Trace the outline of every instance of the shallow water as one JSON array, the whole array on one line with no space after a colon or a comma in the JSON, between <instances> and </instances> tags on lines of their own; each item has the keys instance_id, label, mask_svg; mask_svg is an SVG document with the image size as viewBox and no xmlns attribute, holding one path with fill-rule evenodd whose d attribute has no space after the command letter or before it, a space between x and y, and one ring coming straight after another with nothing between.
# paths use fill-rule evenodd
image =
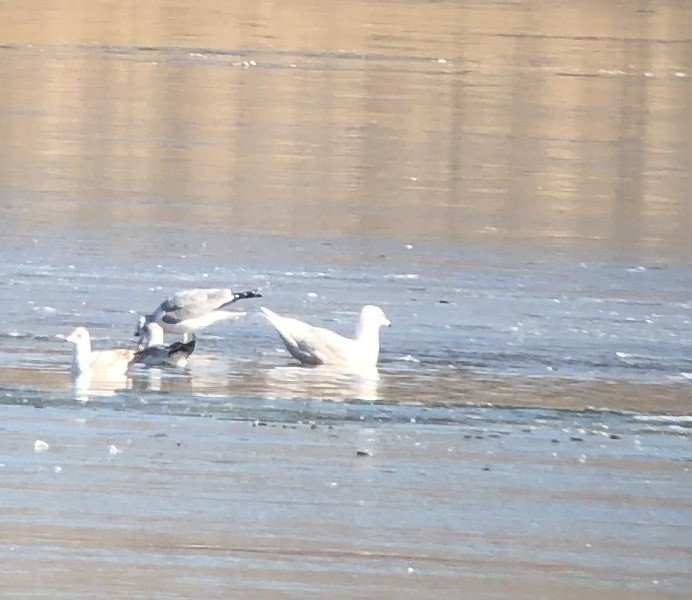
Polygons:
<instances>
[{"instance_id":1,"label":"shallow water","mask_svg":"<svg viewBox=\"0 0 692 600\"><path fill-rule=\"evenodd\" d=\"M623 4L308 2L266 3L98 2L0 6L0 236L0 378L2 503L10 516L4 538L3 589L22 597L137 594L148 585L171 597L281 593L299 597L454 597L460 585L488 597L559 596L683 597L692 586L684 565L692 550L689 526L690 400L692 389L692 259L690 38L692 11L686 2L660 2L654 7ZM76 386L66 373L71 351L60 337L79 324L89 327L97 347L131 345L136 317L179 288L226 286L260 290L271 308L348 334L363 303L381 304L394 326L384 331L377 378L296 367L258 311L259 302L245 301L248 318L205 331L186 371L134 370L126 379ZM348 500L333 504L331 483L354 476L354 462L370 474L358 484L378 495L376 510L352 480ZM94 560L103 579L69 577L75 566ZM38 586L18 574L33 568L51 574ZM170 444L171 428L183 431L184 455ZM51 449L34 455L33 442L45 437ZM195 569L170 580L179 560ZM89 528L108 528L103 540L90 538ZM108 455L109 444L138 450ZM330 510L312 523L315 505ZM573 549L562 531L577 530ZM104 504L107 491L127 487ZM260 528L253 505L268 519ZM356 449L375 452L360 462ZM258 458L244 465L237 453Z\"/></svg>"},{"instance_id":2,"label":"shallow water","mask_svg":"<svg viewBox=\"0 0 692 600\"><path fill-rule=\"evenodd\" d=\"M275 424L142 414L129 410L103 413L101 407L33 410L1 406L3 424L2 493L6 520L0 537L2 593L17 597L34 588L36 596L73 597L82 595L152 597L216 596L373 598L382 597L458 597L459 584L477 596L533 598L544 593L561 597L684 597L689 585L689 462L665 458L680 442L670 435L624 433L608 415L582 432L568 424L541 419L528 429L510 420L489 422L473 410L456 426L433 424ZM36 434L50 446L46 451L32 452Z\"/></svg>"}]
</instances>

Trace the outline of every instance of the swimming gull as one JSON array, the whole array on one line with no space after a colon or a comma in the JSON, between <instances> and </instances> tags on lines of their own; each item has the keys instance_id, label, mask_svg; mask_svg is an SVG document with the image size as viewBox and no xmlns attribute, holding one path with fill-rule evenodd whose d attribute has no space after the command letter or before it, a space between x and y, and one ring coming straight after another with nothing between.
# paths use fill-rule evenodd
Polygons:
<instances>
[{"instance_id":1,"label":"swimming gull","mask_svg":"<svg viewBox=\"0 0 692 600\"><path fill-rule=\"evenodd\" d=\"M331 365L354 368L373 368L377 363L379 352L379 328L391 324L380 307L366 304L361 310L354 339L344 337L330 330L320 327L313 326L293 318L281 316L266 308L261 308L262 313L276 329L290 354L302 363L308 365Z\"/></svg>"},{"instance_id":2,"label":"swimming gull","mask_svg":"<svg viewBox=\"0 0 692 600\"><path fill-rule=\"evenodd\" d=\"M168 366L184 368L190 356L195 349L196 341L193 339L187 342L175 342L169 345L164 345L164 331L158 323L151 322L143 324L138 350L135 354L133 362L153 367Z\"/></svg>"},{"instance_id":3,"label":"swimming gull","mask_svg":"<svg viewBox=\"0 0 692 600\"><path fill-rule=\"evenodd\" d=\"M104 375L119 375L124 374L135 358L135 351L130 349L92 350L90 334L85 327L78 327L64 339L74 344L71 371L75 377L95 372Z\"/></svg>"},{"instance_id":4,"label":"swimming gull","mask_svg":"<svg viewBox=\"0 0 692 600\"><path fill-rule=\"evenodd\" d=\"M138 327L135 335L139 336L142 325L147 322L157 322L166 333L182 334L186 342L189 335L194 333L219 321L240 318L244 313L232 312L225 309L241 299L258 298L262 295L254 291L248 291L235 293L230 289L207 289L201 288L180 291L162 302L151 314L140 317Z\"/></svg>"}]
</instances>

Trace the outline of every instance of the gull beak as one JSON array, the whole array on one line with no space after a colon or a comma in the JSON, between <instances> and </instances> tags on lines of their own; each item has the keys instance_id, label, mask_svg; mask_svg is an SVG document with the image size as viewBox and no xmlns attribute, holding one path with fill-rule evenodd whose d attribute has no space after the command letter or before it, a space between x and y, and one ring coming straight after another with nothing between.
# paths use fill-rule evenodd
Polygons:
<instances>
[{"instance_id":1,"label":"gull beak","mask_svg":"<svg viewBox=\"0 0 692 600\"><path fill-rule=\"evenodd\" d=\"M391 321L385 317L383 321L383 325L387 327L390 327L391 325Z\"/></svg>"}]
</instances>

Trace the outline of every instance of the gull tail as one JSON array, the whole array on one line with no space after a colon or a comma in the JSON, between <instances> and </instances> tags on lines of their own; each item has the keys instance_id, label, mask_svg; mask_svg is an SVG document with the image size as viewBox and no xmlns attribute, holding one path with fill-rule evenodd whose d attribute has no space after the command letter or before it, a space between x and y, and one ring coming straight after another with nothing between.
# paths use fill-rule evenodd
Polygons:
<instances>
[{"instance_id":1,"label":"gull tail","mask_svg":"<svg viewBox=\"0 0 692 600\"><path fill-rule=\"evenodd\" d=\"M279 323L285 318L269 309L264 307L260 307L261 312L272 324Z\"/></svg>"},{"instance_id":2,"label":"gull tail","mask_svg":"<svg viewBox=\"0 0 692 600\"><path fill-rule=\"evenodd\" d=\"M196 340L194 338L186 342L175 342L167 348L167 352L170 357L174 356L176 354L181 354L187 356L191 355L195 348L196 344Z\"/></svg>"},{"instance_id":3,"label":"gull tail","mask_svg":"<svg viewBox=\"0 0 692 600\"><path fill-rule=\"evenodd\" d=\"M233 299L225 303L218 308L222 309L229 306L239 300L257 298L261 298L262 296L261 294L255 291L245 291L243 292L233 293Z\"/></svg>"},{"instance_id":4,"label":"gull tail","mask_svg":"<svg viewBox=\"0 0 692 600\"><path fill-rule=\"evenodd\" d=\"M286 318L264 307L260 307L260 310L264 316L276 330L284 342L288 345L297 348L298 346L296 341L288 330L287 324L294 320Z\"/></svg>"},{"instance_id":5,"label":"gull tail","mask_svg":"<svg viewBox=\"0 0 692 600\"><path fill-rule=\"evenodd\" d=\"M246 291L244 292L234 293L234 301L243 299L256 298L261 298L262 296L261 294L255 291Z\"/></svg>"}]
</instances>

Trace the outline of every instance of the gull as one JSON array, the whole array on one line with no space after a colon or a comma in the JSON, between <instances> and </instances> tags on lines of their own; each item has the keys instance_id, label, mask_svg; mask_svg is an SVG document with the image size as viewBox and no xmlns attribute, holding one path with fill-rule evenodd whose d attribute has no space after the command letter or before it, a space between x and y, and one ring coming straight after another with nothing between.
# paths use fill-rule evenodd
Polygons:
<instances>
[{"instance_id":1,"label":"gull","mask_svg":"<svg viewBox=\"0 0 692 600\"><path fill-rule=\"evenodd\" d=\"M262 295L253 291L235 293L230 289L207 289L202 288L179 291L164 301L149 315L140 316L137 330L135 335L139 337L142 326L149 322L156 322L168 333L182 334L185 341L198 330L209 326L219 321L239 318L246 313L231 312L225 309L239 300L253 298L258 298Z\"/></svg>"},{"instance_id":2,"label":"gull","mask_svg":"<svg viewBox=\"0 0 692 600\"><path fill-rule=\"evenodd\" d=\"M293 318L281 316L262 306L261 311L275 328L290 354L302 363L308 365L330 365L354 368L372 368L376 366L379 353L379 329L383 326L390 326L391 324L380 307L366 304L361 310L354 339L344 337L330 330L320 327L313 326Z\"/></svg>"},{"instance_id":3,"label":"gull","mask_svg":"<svg viewBox=\"0 0 692 600\"><path fill-rule=\"evenodd\" d=\"M73 356L71 366L71 374L76 377L88 374L95 373L100 375L109 376L123 375L134 361L136 352L130 349L92 350L90 334L85 327L78 327L64 339L74 344Z\"/></svg>"},{"instance_id":4,"label":"gull","mask_svg":"<svg viewBox=\"0 0 692 600\"><path fill-rule=\"evenodd\" d=\"M138 350L135 354L133 361L151 367L169 366L181 368L185 367L190 356L194 350L196 343L195 339L185 342L175 342L169 345L164 345L164 331L156 321L142 324Z\"/></svg>"}]
</instances>

